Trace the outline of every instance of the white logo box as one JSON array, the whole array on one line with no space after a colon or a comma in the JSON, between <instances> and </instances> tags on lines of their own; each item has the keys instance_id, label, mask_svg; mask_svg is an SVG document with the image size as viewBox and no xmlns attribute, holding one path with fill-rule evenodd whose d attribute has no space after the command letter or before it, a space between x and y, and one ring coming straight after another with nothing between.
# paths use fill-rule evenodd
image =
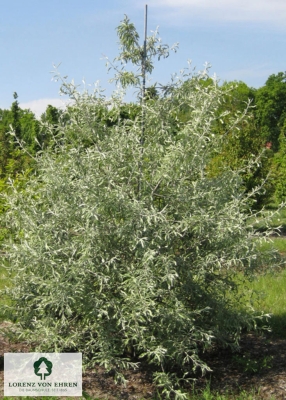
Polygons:
<instances>
[{"instance_id":1,"label":"white logo box","mask_svg":"<svg viewBox=\"0 0 286 400\"><path fill-rule=\"evenodd\" d=\"M82 353L4 353L4 396L82 396Z\"/></svg>"}]
</instances>

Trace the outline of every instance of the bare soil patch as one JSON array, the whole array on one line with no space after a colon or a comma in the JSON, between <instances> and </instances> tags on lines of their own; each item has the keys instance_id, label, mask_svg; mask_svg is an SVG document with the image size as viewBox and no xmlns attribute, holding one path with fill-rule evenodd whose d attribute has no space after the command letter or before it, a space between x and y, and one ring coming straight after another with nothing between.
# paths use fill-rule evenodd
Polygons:
<instances>
[{"instance_id":1,"label":"bare soil patch","mask_svg":"<svg viewBox=\"0 0 286 400\"><path fill-rule=\"evenodd\" d=\"M234 353L229 350L214 350L207 355L206 359L213 371L207 378L211 378L211 388L215 391L222 393L238 393L242 391L255 393L257 399L267 399L286 400L286 339L273 338L269 335L261 336L254 334L244 334L240 342L240 348L238 352ZM202 386L206 384L206 379L200 378L197 383L197 386Z\"/></svg>"}]
</instances>

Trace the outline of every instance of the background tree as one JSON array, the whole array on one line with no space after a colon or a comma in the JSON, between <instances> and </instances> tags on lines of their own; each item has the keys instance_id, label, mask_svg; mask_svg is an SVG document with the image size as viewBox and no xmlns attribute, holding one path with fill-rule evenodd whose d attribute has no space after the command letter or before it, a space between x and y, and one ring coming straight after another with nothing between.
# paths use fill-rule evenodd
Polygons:
<instances>
[{"instance_id":1,"label":"background tree","mask_svg":"<svg viewBox=\"0 0 286 400\"><path fill-rule=\"evenodd\" d=\"M266 146L270 148L273 153L274 157L272 161L272 174L273 188L275 193L274 200L277 202L284 201L286 195L284 182L286 178L285 161L285 135L286 113L286 72L278 72L280 73L270 75L265 85L257 90L256 101L257 106L256 115L261 130L261 134L266 144Z\"/></svg>"},{"instance_id":2,"label":"background tree","mask_svg":"<svg viewBox=\"0 0 286 400\"><path fill-rule=\"evenodd\" d=\"M1 176L4 180L9 177L13 177L32 167L33 162L31 156L35 154L36 148L36 140L39 133L39 124L34 115L30 110L24 110L19 107L18 96L15 91L13 96L15 100L12 104L10 110L0 110L0 114L1 118L0 123L0 140L1 144L0 149L0 166ZM22 146L25 146L26 151L22 151Z\"/></svg>"},{"instance_id":3,"label":"background tree","mask_svg":"<svg viewBox=\"0 0 286 400\"><path fill-rule=\"evenodd\" d=\"M253 199L253 208L261 208L269 203L272 199L274 188L273 180L271 176L273 151L270 144L270 148L266 148L265 138L262 133L263 130L256 116L256 106L255 102L256 90L247 86L244 82L227 82L222 85L225 95L221 104L217 112L217 121L215 131L224 137L224 144L221 153L215 155L209 166L209 171L211 175L215 175L223 171L226 166L232 169L240 170L243 181L243 186L246 193L257 192ZM264 187L263 191L255 191L262 183ZM224 115L224 118L220 118L219 115Z\"/></svg>"},{"instance_id":4,"label":"background tree","mask_svg":"<svg viewBox=\"0 0 286 400\"><path fill-rule=\"evenodd\" d=\"M11 150L11 139L9 135L8 134L9 128L10 130L9 126L11 122L11 116L9 110L0 110L0 143L1 141L0 150L0 159L1 177L3 178L5 175L5 171L8 160L10 158Z\"/></svg>"},{"instance_id":5,"label":"background tree","mask_svg":"<svg viewBox=\"0 0 286 400\"><path fill-rule=\"evenodd\" d=\"M275 191L275 199L277 203L285 202L286 198L286 121L285 121L280 133L279 140L279 151L275 153L273 161L273 171Z\"/></svg>"},{"instance_id":6,"label":"background tree","mask_svg":"<svg viewBox=\"0 0 286 400\"><path fill-rule=\"evenodd\" d=\"M35 154L36 150L37 140L38 140L40 127L39 122L35 117L34 113L29 110L21 110L20 117L21 140L25 143L25 147L29 149L30 154Z\"/></svg>"},{"instance_id":7,"label":"background tree","mask_svg":"<svg viewBox=\"0 0 286 400\"><path fill-rule=\"evenodd\" d=\"M18 138L21 138L21 134L20 117L20 109L18 101L17 102L18 95L15 91L13 95L15 101L12 103L11 110L11 122L13 129L15 133Z\"/></svg>"},{"instance_id":8,"label":"background tree","mask_svg":"<svg viewBox=\"0 0 286 400\"><path fill-rule=\"evenodd\" d=\"M40 131L39 132L38 139L39 143L42 148L46 148L51 142L52 138L58 133L58 127L60 123L61 111L55 107L51 105L48 105L45 112L41 115L41 122L42 122Z\"/></svg>"},{"instance_id":9,"label":"background tree","mask_svg":"<svg viewBox=\"0 0 286 400\"><path fill-rule=\"evenodd\" d=\"M257 118L262 130L262 136L265 142L272 142L272 148L274 152L278 151L279 145L279 136L286 118L286 72L278 72L280 73L270 75L265 85L257 90L256 95L256 104L257 108L256 113Z\"/></svg>"},{"instance_id":10,"label":"background tree","mask_svg":"<svg viewBox=\"0 0 286 400\"><path fill-rule=\"evenodd\" d=\"M33 154L35 154L36 148L35 144L39 129L39 124L34 115L30 110L22 110L19 106L17 99L17 93L14 93L14 101L11 106L10 110L0 110L0 197L0 214L4 213L7 208L7 204L1 195L10 189L8 182L10 179L14 180L14 184L19 189L24 187L27 177L34 167L33 158ZM8 237L9 227L7 229L2 226L0 228L0 242L2 243L5 237ZM25 145L25 152L20 146Z\"/></svg>"}]
</instances>

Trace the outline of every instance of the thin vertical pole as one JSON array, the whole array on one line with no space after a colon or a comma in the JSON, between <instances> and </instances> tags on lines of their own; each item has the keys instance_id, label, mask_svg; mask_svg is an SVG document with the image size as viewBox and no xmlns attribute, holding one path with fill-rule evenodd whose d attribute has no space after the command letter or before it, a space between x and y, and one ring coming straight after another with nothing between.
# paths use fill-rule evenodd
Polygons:
<instances>
[{"instance_id":1,"label":"thin vertical pole","mask_svg":"<svg viewBox=\"0 0 286 400\"><path fill-rule=\"evenodd\" d=\"M144 105L145 101L146 79L146 59L147 55L146 54L147 34L147 13L148 7L146 3L145 8L144 29L144 42L143 46L142 65L142 126L141 143L143 147L144 142L145 124L145 109Z\"/></svg>"},{"instance_id":2,"label":"thin vertical pole","mask_svg":"<svg viewBox=\"0 0 286 400\"><path fill-rule=\"evenodd\" d=\"M143 49L141 69L142 75L142 79L141 102L142 111L141 134L140 142L141 146L141 151L139 165L139 171L138 192L138 198L140 199L141 186L142 174L142 163L144 147L145 135L145 102L146 80L146 73L147 43L147 15L148 7L146 3L145 7L144 24L144 38Z\"/></svg>"},{"instance_id":3,"label":"thin vertical pole","mask_svg":"<svg viewBox=\"0 0 286 400\"><path fill-rule=\"evenodd\" d=\"M145 8L144 29L144 43L143 48L142 67L142 81L143 79L142 86L142 102L144 103L145 98L145 94L146 76L146 57L147 35L147 13L148 7L146 3Z\"/></svg>"}]
</instances>

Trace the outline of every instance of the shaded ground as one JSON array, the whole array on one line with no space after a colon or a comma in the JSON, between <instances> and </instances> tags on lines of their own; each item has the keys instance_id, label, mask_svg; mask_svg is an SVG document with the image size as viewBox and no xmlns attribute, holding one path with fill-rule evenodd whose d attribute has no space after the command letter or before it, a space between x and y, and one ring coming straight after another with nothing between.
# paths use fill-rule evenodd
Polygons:
<instances>
[{"instance_id":1,"label":"shaded ground","mask_svg":"<svg viewBox=\"0 0 286 400\"><path fill-rule=\"evenodd\" d=\"M211 389L223 393L233 393L235 398L235 394L243 390L255 392L255 399L273 399L282 400L286 399L286 340L247 334L242 337L240 351L234 354L227 350L214 349L204 356L214 372L203 378L199 376L196 386L198 391L204 388L207 382L211 379ZM83 390L93 397L112 400L119 399L137 400L154 398L156 391L152 383L152 374L150 370L143 369L133 372L126 372L128 383L126 389L114 384L112 373L106 373L103 368L98 367L93 371L89 371L83 375ZM29 347L24 343L12 343L6 338L0 335L0 398L3 398L4 352L29 352Z\"/></svg>"},{"instance_id":2,"label":"shaded ground","mask_svg":"<svg viewBox=\"0 0 286 400\"><path fill-rule=\"evenodd\" d=\"M286 339L276 339L269 337L257 336L253 334L248 334L243 336L240 345L240 351L234 354L227 350L214 351L207 356L208 363L213 370L211 377L211 388L216 391L221 392L238 393L242 391L250 392L253 390L256 394L255 398L260 399L269 399L274 398L278 400L286 399ZM197 384L200 386L205 384L205 379L199 379Z\"/></svg>"}]
</instances>

